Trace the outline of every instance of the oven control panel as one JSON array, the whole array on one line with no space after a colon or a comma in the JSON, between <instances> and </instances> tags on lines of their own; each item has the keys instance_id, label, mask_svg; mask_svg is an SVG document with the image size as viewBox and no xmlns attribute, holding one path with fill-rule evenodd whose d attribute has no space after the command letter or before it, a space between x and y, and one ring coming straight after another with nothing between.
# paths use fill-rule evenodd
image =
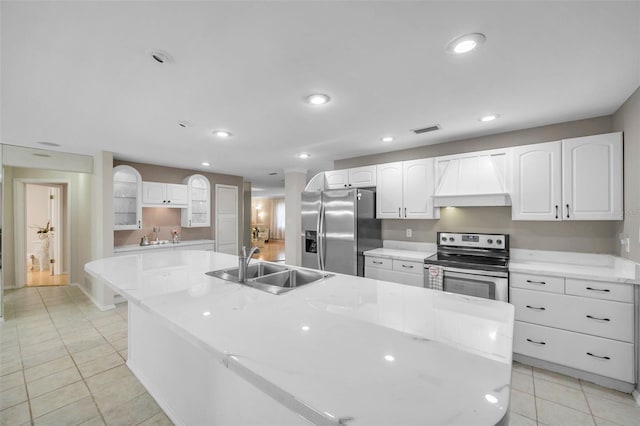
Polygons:
<instances>
[{"instance_id":1,"label":"oven control panel","mask_svg":"<svg viewBox=\"0 0 640 426\"><path fill-rule=\"evenodd\" d=\"M504 234L484 234L462 233L438 232L438 246L452 246L478 248L497 249L504 249L508 248L508 235Z\"/></svg>"}]
</instances>

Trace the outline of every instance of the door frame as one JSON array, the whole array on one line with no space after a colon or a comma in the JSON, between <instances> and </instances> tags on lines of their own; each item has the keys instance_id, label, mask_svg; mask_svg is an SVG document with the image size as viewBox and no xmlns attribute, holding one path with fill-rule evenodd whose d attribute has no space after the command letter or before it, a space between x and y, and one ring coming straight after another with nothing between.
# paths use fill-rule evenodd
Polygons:
<instances>
[{"instance_id":1,"label":"door frame","mask_svg":"<svg viewBox=\"0 0 640 426\"><path fill-rule=\"evenodd\" d=\"M66 199L62 208L67 213L64 222L64 242L71 242L71 233L70 191L71 181L67 179L53 178L14 178L13 208L14 220L14 250L15 288L21 288L25 287L26 281L26 184L41 184L66 185ZM66 261L71 258L71 253L68 254ZM65 264L64 269L68 270ZM69 282L72 282L70 277Z\"/></svg>"}]
</instances>

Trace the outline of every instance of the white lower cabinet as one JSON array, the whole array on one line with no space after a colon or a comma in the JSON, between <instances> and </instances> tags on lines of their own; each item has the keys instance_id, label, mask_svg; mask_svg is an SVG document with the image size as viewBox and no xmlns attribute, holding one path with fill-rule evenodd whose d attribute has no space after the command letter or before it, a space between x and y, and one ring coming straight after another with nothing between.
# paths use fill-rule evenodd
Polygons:
<instances>
[{"instance_id":1,"label":"white lower cabinet","mask_svg":"<svg viewBox=\"0 0 640 426\"><path fill-rule=\"evenodd\" d=\"M524 322L516 321L514 332L514 352L562 365L630 383L634 382L633 368L634 360L633 344L573 332Z\"/></svg>"},{"instance_id":2,"label":"white lower cabinet","mask_svg":"<svg viewBox=\"0 0 640 426\"><path fill-rule=\"evenodd\" d=\"M511 273L510 301L515 307L514 351L516 353L629 383L634 383L634 319L633 286L627 284L528 274Z\"/></svg>"},{"instance_id":3,"label":"white lower cabinet","mask_svg":"<svg viewBox=\"0 0 640 426\"><path fill-rule=\"evenodd\" d=\"M365 277L380 280L393 282L420 287L424 287L423 270L424 263L420 262L382 257L365 256Z\"/></svg>"}]
</instances>

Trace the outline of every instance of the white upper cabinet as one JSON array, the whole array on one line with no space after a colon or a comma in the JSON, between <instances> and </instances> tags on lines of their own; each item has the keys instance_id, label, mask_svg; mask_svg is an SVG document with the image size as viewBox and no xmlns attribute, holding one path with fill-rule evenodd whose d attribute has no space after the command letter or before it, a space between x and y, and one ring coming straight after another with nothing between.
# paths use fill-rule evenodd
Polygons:
<instances>
[{"instance_id":1,"label":"white upper cabinet","mask_svg":"<svg viewBox=\"0 0 640 426\"><path fill-rule=\"evenodd\" d=\"M184 179L188 190L188 199L187 208L182 210L181 215L181 227L207 227L211 226L210 214L211 196L210 181L204 176L196 174Z\"/></svg>"},{"instance_id":2,"label":"white upper cabinet","mask_svg":"<svg viewBox=\"0 0 640 426\"><path fill-rule=\"evenodd\" d=\"M385 164L377 165L376 211L376 218L393 218L397 219L402 218L403 196L403 171L402 162L394 162Z\"/></svg>"},{"instance_id":3,"label":"white upper cabinet","mask_svg":"<svg viewBox=\"0 0 640 426\"><path fill-rule=\"evenodd\" d=\"M188 194L187 185L177 184L171 184L146 181L142 183L142 201L145 206L156 207L162 207L185 208L187 207Z\"/></svg>"},{"instance_id":4,"label":"white upper cabinet","mask_svg":"<svg viewBox=\"0 0 640 426\"><path fill-rule=\"evenodd\" d=\"M623 220L623 165L622 132L607 134L590 136L563 140L562 148L563 178L563 220Z\"/></svg>"},{"instance_id":5,"label":"white upper cabinet","mask_svg":"<svg viewBox=\"0 0 640 426\"><path fill-rule=\"evenodd\" d=\"M561 156L561 141L514 147L512 152L513 164L512 213L512 220L542 220L546 221L561 220L562 209L561 174L562 169Z\"/></svg>"},{"instance_id":6,"label":"white upper cabinet","mask_svg":"<svg viewBox=\"0 0 640 426\"><path fill-rule=\"evenodd\" d=\"M623 220L622 202L623 198L622 171L623 166L622 149L622 133L618 132L517 147L513 149L513 167L512 220Z\"/></svg>"},{"instance_id":7,"label":"white upper cabinet","mask_svg":"<svg viewBox=\"0 0 640 426\"><path fill-rule=\"evenodd\" d=\"M377 192L376 196L377 212L377 218L414 219L431 219L439 217L439 209L434 209L432 196L434 189L434 162L432 158L383 164L377 166Z\"/></svg>"},{"instance_id":8,"label":"white upper cabinet","mask_svg":"<svg viewBox=\"0 0 640 426\"><path fill-rule=\"evenodd\" d=\"M113 168L114 226L114 230L131 230L140 229L142 225L142 178L138 171L131 167L124 165L120 165Z\"/></svg>"},{"instance_id":9,"label":"white upper cabinet","mask_svg":"<svg viewBox=\"0 0 640 426\"><path fill-rule=\"evenodd\" d=\"M326 189L358 188L356 187L369 187L376 186L376 165L372 166L367 166L349 169L326 171L325 174Z\"/></svg>"}]
</instances>

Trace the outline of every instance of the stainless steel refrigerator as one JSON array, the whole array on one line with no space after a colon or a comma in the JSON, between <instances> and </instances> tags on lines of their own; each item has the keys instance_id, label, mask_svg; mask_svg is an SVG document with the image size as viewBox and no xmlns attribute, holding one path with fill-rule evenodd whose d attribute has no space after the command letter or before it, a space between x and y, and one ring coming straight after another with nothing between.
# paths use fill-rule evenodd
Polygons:
<instances>
[{"instance_id":1,"label":"stainless steel refrigerator","mask_svg":"<svg viewBox=\"0 0 640 426\"><path fill-rule=\"evenodd\" d=\"M375 191L360 189L339 189L319 192L302 192L302 266L322 270L353 275L364 276L364 251L382 247L381 230L381 221L375 218Z\"/></svg>"}]
</instances>

